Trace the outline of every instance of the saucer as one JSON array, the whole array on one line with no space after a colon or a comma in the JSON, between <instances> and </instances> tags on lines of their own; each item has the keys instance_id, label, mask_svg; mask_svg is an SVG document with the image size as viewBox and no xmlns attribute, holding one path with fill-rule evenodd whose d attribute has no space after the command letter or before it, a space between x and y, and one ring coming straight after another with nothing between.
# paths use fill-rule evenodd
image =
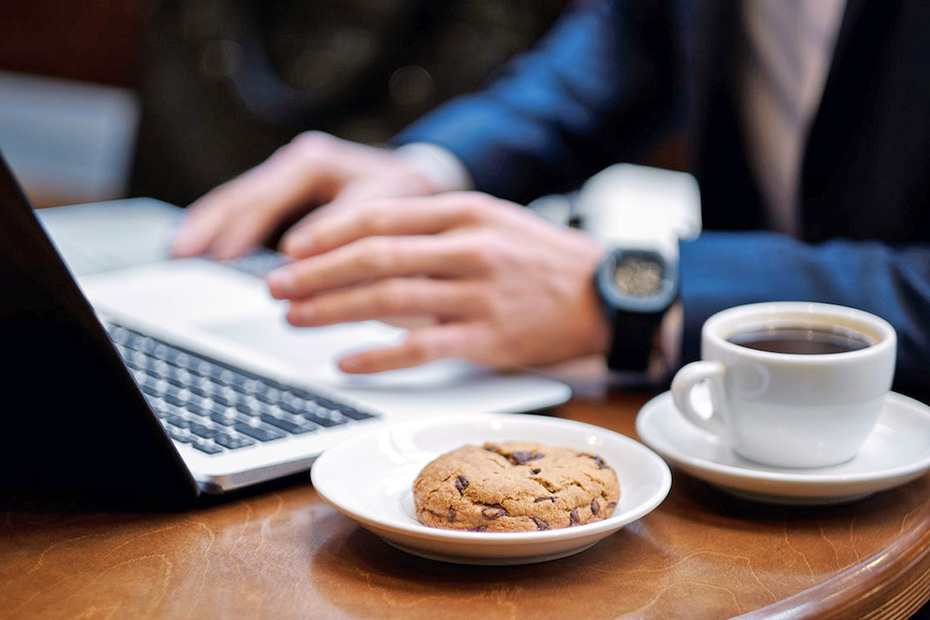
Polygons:
<instances>
[{"instance_id":1,"label":"saucer","mask_svg":"<svg viewBox=\"0 0 930 620\"><path fill-rule=\"evenodd\" d=\"M930 408L920 402L896 393L890 393L874 429L857 455L849 461L835 466L807 469L778 468L759 464L741 457L728 448L716 437L690 424L677 411L670 393L666 392L654 398L644 405L637 416L636 428L640 438L677 468L735 495L756 501L786 504L821 505L851 502L916 479L930 469Z\"/></svg>"},{"instance_id":2,"label":"saucer","mask_svg":"<svg viewBox=\"0 0 930 620\"><path fill-rule=\"evenodd\" d=\"M539 562L565 557L584 550L650 512L664 500L671 486L671 473L662 458L640 443L628 437L599 427L569 420L529 414L487 414L483 413L418 419L381 426L341 442L326 450L311 467L311 480L318 494L329 504L396 548L425 558L455 563L489 565L509 565ZM424 466L442 453L468 443L500 442L510 439L527 440L592 452L601 456L618 474L621 496L613 514L605 520L574 527L535 532L497 533L446 530L421 525L416 518L412 489L414 480Z\"/></svg>"}]
</instances>

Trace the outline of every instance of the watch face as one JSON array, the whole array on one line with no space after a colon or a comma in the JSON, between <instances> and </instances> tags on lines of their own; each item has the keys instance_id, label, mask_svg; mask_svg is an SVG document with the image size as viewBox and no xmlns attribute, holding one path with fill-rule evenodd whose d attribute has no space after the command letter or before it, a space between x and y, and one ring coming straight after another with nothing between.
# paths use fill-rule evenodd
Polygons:
<instances>
[{"instance_id":1,"label":"watch face","mask_svg":"<svg viewBox=\"0 0 930 620\"><path fill-rule=\"evenodd\" d=\"M676 265L668 261L658 252L646 250L630 250L616 249L609 253L599 267L595 282L599 295L611 312L623 311L641 313L660 313L665 311L673 302L677 294L677 276Z\"/></svg>"},{"instance_id":2,"label":"watch face","mask_svg":"<svg viewBox=\"0 0 930 620\"><path fill-rule=\"evenodd\" d=\"M611 343L607 358L608 366L614 370L641 372L647 368L653 350L653 338L667 310L675 302L678 292L677 262L668 259L656 250L615 248L605 255L597 269L594 284L613 332Z\"/></svg>"},{"instance_id":3,"label":"watch face","mask_svg":"<svg viewBox=\"0 0 930 620\"><path fill-rule=\"evenodd\" d=\"M614 273L614 281L620 290L628 295L643 296L653 295L661 289L664 273L664 266L652 256L641 254L625 254L620 257L615 266Z\"/></svg>"}]
</instances>

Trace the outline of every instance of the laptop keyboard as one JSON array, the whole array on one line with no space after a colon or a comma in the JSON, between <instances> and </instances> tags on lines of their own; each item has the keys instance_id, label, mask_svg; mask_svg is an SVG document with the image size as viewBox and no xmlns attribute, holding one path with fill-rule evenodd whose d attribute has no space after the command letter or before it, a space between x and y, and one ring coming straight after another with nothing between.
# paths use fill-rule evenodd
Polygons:
<instances>
[{"instance_id":1,"label":"laptop keyboard","mask_svg":"<svg viewBox=\"0 0 930 620\"><path fill-rule=\"evenodd\" d=\"M176 441L187 444L207 454L218 454L354 423L378 416L313 393L305 389L287 385L208 358L122 326L110 323L106 325L110 337L169 436Z\"/></svg>"}]
</instances>

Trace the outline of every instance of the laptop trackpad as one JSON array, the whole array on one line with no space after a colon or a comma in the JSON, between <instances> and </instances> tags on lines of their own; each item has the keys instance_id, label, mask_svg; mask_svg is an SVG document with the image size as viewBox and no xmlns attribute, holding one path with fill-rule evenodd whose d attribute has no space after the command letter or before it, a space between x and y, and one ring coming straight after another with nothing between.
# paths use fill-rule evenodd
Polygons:
<instances>
[{"instance_id":1,"label":"laptop trackpad","mask_svg":"<svg viewBox=\"0 0 930 620\"><path fill-rule=\"evenodd\" d=\"M338 387L357 389L421 390L448 386L487 372L479 367L461 360L441 360L413 368L390 371L368 375L355 375L344 373L338 369L337 360L352 352L392 345L401 341L406 330L375 321L369 321L310 328L299 328L289 325L282 317L276 320L263 315L248 318L200 325L200 330L241 346L267 354L290 367L295 372L315 382L323 381Z\"/></svg>"}]
</instances>

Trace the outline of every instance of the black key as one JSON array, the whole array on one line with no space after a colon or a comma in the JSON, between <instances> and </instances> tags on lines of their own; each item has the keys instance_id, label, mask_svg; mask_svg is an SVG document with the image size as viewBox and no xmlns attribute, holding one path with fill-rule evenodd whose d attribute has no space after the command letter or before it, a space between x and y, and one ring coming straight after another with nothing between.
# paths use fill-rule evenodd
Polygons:
<instances>
[{"instance_id":1,"label":"black key","mask_svg":"<svg viewBox=\"0 0 930 620\"><path fill-rule=\"evenodd\" d=\"M192 382L186 386L191 393L201 397L207 397L210 393L200 385Z\"/></svg>"},{"instance_id":2,"label":"black key","mask_svg":"<svg viewBox=\"0 0 930 620\"><path fill-rule=\"evenodd\" d=\"M335 419L319 415L313 412L307 412L303 414L304 418L323 427L331 427L346 423L348 420L345 418L339 418Z\"/></svg>"},{"instance_id":3,"label":"black key","mask_svg":"<svg viewBox=\"0 0 930 620\"><path fill-rule=\"evenodd\" d=\"M279 390L272 391L265 389L267 390L256 392L253 394L257 399L263 402L270 404L275 404L279 403L280 399L280 395Z\"/></svg>"},{"instance_id":4,"label":"black key","mask_svg":"<svg viewBox=\"0 0 930 620\"><path fill-rule=\"evenodd\" d=\"M232 450L254 445L254 441L245 437L237 437L221 433L214 437L214 442L228 449Z\"/></svg>"},{"instance_id":5,"label":"black key","mask_svg":"<svg viewBox=\"0 0 930 620\"><path fill-rule=\"evenodd\" d=\"M373 414L358 410L351 407L345 406L340 406L338 410L343 415L354 420L360 420L378 417Z\"/></svg>"},{"instance_id":6,"label":"black key","mask_svg":"<svg viewBox=\"0 0 930 620\"><path fill-rule=\"evenodd\" d=\"M150 396L158 396L160 393L155 387L154 385L148 384L143 384L139 386L144 393Z\"/></svg>"},{"instance_id":7,"label":"black key","mask_svg":"<svg viewBox=\"0 0 930 620\"><path fill-rule=\"evenodd\" d=\"M211 373L211 377L212 375L216 381L224 385L232 385L236 378L236 373L224 368L218 368L215 374Z\"/></svg>"},{"instance_id":8,"label":"black key","mask_svg":"<svg viewBox=\"0 0 930 620\"><path fill-rule=\"evenodd\" d=\"M269 414L261 414L260 419L268 424L272 425L285 431L292 434L300 434L316 430L317 427L308 423L303 425L293 423L289 421L277 418Z\"/></svg>"},{"instance_id":9,"label":"black key","mask_svg":"<svg viewBox=\"0 0 930 620\"><path fill-rule=\"evenodd\" d=\"M214 438L219 432L218 430L196 423L192 423L189 430L193 433L203 438L208 439Z\"/></svg>"},{"instance_id":10,"label":"black key","mask_svg":"<svg viewBox=\"0 0 930 620\"><path fill-rule=\"evenodd\" d=\"M165 380L172 386L175 388L185 388L189 387L189 381L184 380L175 375L174 376L168 375L164 376Z\"/></svg>"},{"instance_id":11,"label":"black key","mask_svg":"<svg viewBox=\"0 0 930 620\"><path fill-rule=\"evenodd\" d=\"M182 429L186 429L190 427L190 422L179 416L175 415L169 415L163 420L171 425Z\"/></svg>"},{"instance_id":12,"label":"black key","mask_svg":"<svg viewBox=\"0 0 930 620\"><path fill-rule=\"evenodd\" d=\"M225 426L232 426L236 423L236 419L227 416L221 413L215 413L210 416L210 419L215 423Z\"/></svg>"},{"instance_id":13,"label":"black key","mask_svg":"<svg viewBox=\"0 0 930 620\"><path fill-rule=\"evenodd\" d=\"M206 413L202 414L198 414L188 410L185 417L190 421L198 423L203 425L207 425L210 421L210 417Z\"/></svg>"},{"instance_id":14,"label":"black key","mask_svg":"<svg viewBox=\"0 0 930 620\"><path fill-rule=\"evenodd\" d=\"M165 355L165 359L175 365L182 368L189 368L192 361L191 356L179 350L173 348Z\"/></svg>"},{"instance_id":15,"label":"black key","mask_svg":"<svg viewBox=\"0 0 930 620\"><path fill-rule=\"evenodd\" d=\"M255 416L260 413L253 407L247 403L241 402L235 405L235 409L240 412L246 415L251 416Z\"/></svg>"},{"instance_id":16,"label":"black key","mask_svg":"<svg viewBox=\"0 0 930 620\"><path fill-rule=\"evenodd\" d=\"M258 378L242 374L238 374L229 385L239 392L247 394L252 394L261 392L268 387Z\"/></svg>"},{"instance_id":17,"label":"black key","mask_svg":"<svg viewBox=\"0 0 930 620\"><path fill-rule=\"evenodd\" d=\"M160 407L152 406L152 409L155 414L157 418L162 419L167 418L171 413Z\"/></svg>"},{"instance_id":18,"label":"black key","mask_svg":"<svg viewBox=\"0 0 930 620\"><path fill-rule=\"evenodd\" d=\"M251 416L244 414L240 412L234 412L232 417L236 422L246 424L252 426L256 420L258 416Z\"/></svg>"},{"instance_id":19,"label":"black key","mask_svg":"<svg viewBox=\"0 0 930 620\"><path fill-rule=\"evenodd\" d=\"M164 400L169 403L178 407L185 407L186 401L180 398L176 394L170 393L164 394Z\"/></svg>"},{"instance_id":20,"label":"black key","mask_svg":"<svg viewBox=\"0 0 930 620\"><path fill-rule=\"evenodd\" d=\"M282 410L295 415L303 415L306 410L300 407L296 407L289 403L283 402L279 402L275 405Z\"/></svg>"},{"instance_id":21,"label":"black key","mask_svg":"<svg viewBox=\"0 0 930 620\"><path fill-rule=\"evenodd\" d=\"M144 372L146 371L134 370L133 375L137 382L143 390L150 389L148 390L156 391L159 387L157 379L151 375Z\"/></svg>"},{"instance_id":22,"label":"black key","mask_svg":"<svg viewBox=\"0 0 930 620\"><path fill-rule=\"evenodd\" d=\"M260 441L269 441L282 438L286 436L285 433L265 427L252 427L251 425L239 422L234 427L237 431Z\"/></svg>"},{"instance_id":23,"label":"black key","mask_svg":"<svg viewBox=\"0 0 930 620\"><path fill-rule=\"evenodd\" d=\"M205 408L205 415L209 415L218 414L222 415L226 413L228 409L227 407L217 404L213 404L210 406Z\"/></svg>"},{"instance_id":24,"label":"black key","mask_svg":"<svg viewBox=\"0 0 930 620\"><path fill-rule=\"evenodd\" d=\"M203 442L197 441L192 441L192 446L197 449L208 454L217 454L223 452L221 448L214 445Z\"/></svg>"},{"instance_id":25,"label":"black key","mask_svg":"<svg viewBox=\"0 0 930 620\"><path fill-rule=\"evenodd\" d=\"M170 428L166 428L167 433L173 440L184 443L192 443L192 438L185 436Z\"/></svg>"},{"instance_id":26,"label":"black key","mask_svg":"<svg viewBox=\"0 0 930 620\"><path fill-rule=\"evenodd\" d=\"M236 403L232 400L223 395L217 394L213 394L212 397L213 401L219 404L227 407L232 406Z\"/></svg>"},{"instance_id":27,"label":"black key","mask_svg":"<svg viewBox=\"0 0 930 620\"><path fill-rule=\"evenodd\" d=\"M330 409L336 409L340 405L330 400L320 396L316 396L312 398L318 404L323 407Z\"/></svg>"}]
</instances>

